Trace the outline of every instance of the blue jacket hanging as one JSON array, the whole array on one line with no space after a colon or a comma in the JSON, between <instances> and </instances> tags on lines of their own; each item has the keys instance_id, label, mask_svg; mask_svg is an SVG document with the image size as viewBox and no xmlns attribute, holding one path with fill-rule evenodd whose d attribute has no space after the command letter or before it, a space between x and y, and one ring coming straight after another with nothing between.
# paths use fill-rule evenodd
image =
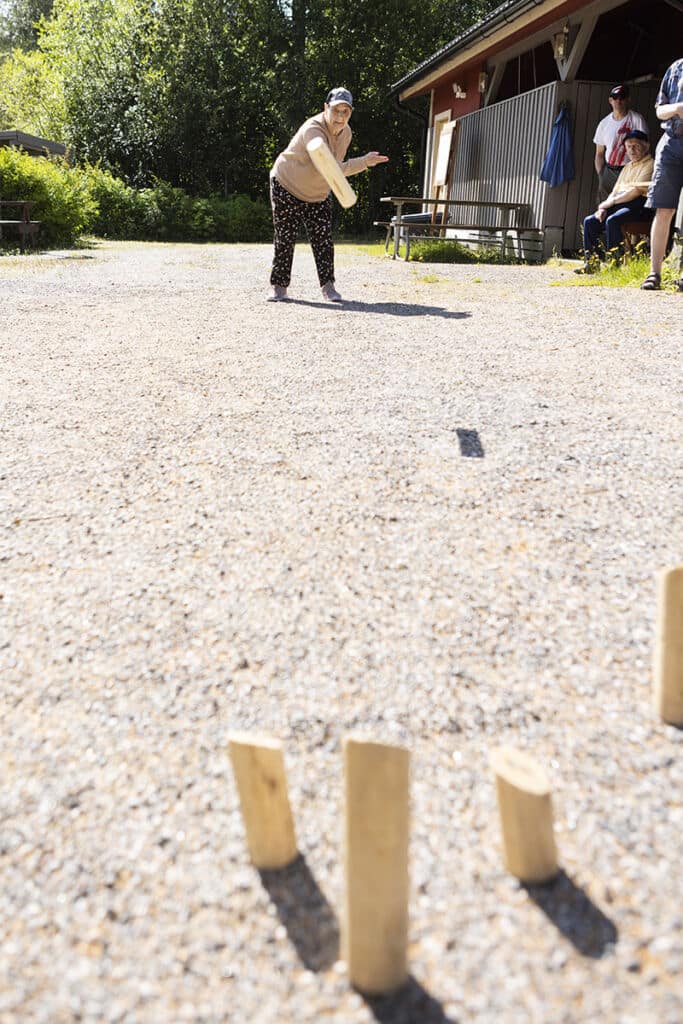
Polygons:
<instances>
[{"instance_id":1,"label":"blue jacket hanging","mask_svg":"<svg viewBox=\"0 0 683 1024\"><path fill-rule=\"evenodd\" d=\"M552 128L550 143L540 174L540 179L546 182L552 187L560 186L563 182L574 179L575 173L570 126L567 105L563 103Z\"/></svg>"}]
</instances>

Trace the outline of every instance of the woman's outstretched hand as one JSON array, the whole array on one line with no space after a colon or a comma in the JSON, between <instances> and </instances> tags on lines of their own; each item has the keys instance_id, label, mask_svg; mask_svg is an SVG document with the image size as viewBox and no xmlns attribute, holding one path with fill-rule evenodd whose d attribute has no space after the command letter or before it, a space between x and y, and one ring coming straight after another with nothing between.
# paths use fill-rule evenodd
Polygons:
<instances>
[{"instance_id":1,"label":"woman's outstretched hand","mask_svg":"<svg viewBox=\"0 0 683 1024\"><path fill-rule=\"evenodd\" d=\"M378 164L388 162L389 158L388 156L382 155L375 151L373 151L366 154L365 157L368 167L374 166Z\"/></svg>"}]
</instances>

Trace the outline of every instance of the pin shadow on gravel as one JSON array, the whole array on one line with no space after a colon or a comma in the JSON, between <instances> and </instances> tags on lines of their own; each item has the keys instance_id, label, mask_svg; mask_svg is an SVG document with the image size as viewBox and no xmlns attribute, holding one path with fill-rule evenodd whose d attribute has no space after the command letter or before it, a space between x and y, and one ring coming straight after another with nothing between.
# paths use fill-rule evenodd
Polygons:
<instances>
[{"instance_id":1,"label":"pin shadow on gravel","mask_svg":"<svg viewBox=\"0 0 683 1024\"><path fill-rule=\"evenodd\" d=\"M394 993L380 997L364 997L366 1004L379 1024L460 1024L457 1019L447 1016L441 1004L428 993L411 975L406 984Z\"/></svg>"},{"instance_id":2,"label":"pin shadow on gravel","mask_svg":"<svg viewBox=\"0 0 683 1024\"><path fill-rule=\"evenodd\" d=\"M582 888L574 883L564 870L560 870L555 879L547 885L534 885L528 884L524 886L529 896L583 956L598 959L608 953L618 940L618 930L612 921L595 905Z\"/></svg>"},{"instance_id":3,"label":"pin shadow on gravel","mask_svg":"<svg viewBox=\"0 0 683 1024\"><path fill-rule=\"evenodd\" d=\"M300 854L289 866L278 870L259 870L261 880L276 908L278 916L305 967L314 972L326 970L339 959L339 928L335 913L311 872L304 857Z\"/></svg>"},{"instance_id":4,"label":"pin shadow on gravel","mask_svg":"<svg viewBox=\"0 0 683 1024\"><path fill-rule=\"evenodd\" d=\"M340 303L332 303L292 298L288 298L288 304L293 305L302 305L314 308L342 310L347 312L372 313L405 317L418 317L431 316L446 319L463 319L470 318L471 314L467 312L450 311L441 307L418 305L402 303L382 302L368 303L357 301L344 301Z\"/></svg>"},{"instance_id":5,"label":"pin shadow on gravel","mask_svg":"<svg viewBox=\"0 0 683 1024\"><path fill-rule=\"evenodd\" d=\"M472 458L484 458L485 452L479 436L478 431L469 429L460 428L456 428L456 432L458 439L461 453L463 457Z\"/></svg>"},{"instance_id":6,"label":"pin shadow on gravel","mask_svg":"<svg viewBox=\"0 0 683 1024\"><path fill-rule=\"evenodd\" d=\"M276 908L278 916L305 967L309 970L319 972L329 969L339 958L340 939L338 922L333 909L322 892L309 868L303 855L299 855L291 864L279 870L259 870L261 880ZM411 974L405 985L395 992L385 996L363 997L368 1007L379 1024L460 1024L457 1020L447 1016L441 1004L426 991Z\"/></svg>"}]
</instances>

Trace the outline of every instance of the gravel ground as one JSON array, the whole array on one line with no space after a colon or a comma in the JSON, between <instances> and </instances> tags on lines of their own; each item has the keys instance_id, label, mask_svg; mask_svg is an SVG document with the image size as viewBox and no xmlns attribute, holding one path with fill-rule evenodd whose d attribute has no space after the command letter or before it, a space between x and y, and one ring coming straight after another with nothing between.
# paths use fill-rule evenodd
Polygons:
<instances>
[{"instance_id":1,"label":"gravel ground","mask_svg":"<svg viewBox=\"0 0 683 1024\"><path fill-rule=\"evenodd\" d=\"M337 281L348 302L341 308L321 304L308 249L296 251L294 303L264 304L270 247L103 245L82 253L0 261L2 387L0 913L0 1024L336 1023L679 1024L683 1019L683 731L661 724L650 709L656 573L681 559L681 296L552 286L570 270L515 267L418 267L339 250ZM412 750L410 985L392 999L366 1000L349 989L336 945L341 896L341 738L355 728ZM535 754L552 777L562 874L551 887L525 889L504 872L488 751L505 741ZM226 745L230 730L255 728L283 738L301 857L288 871L261 875L249 865Z\"/></svg>"}]
</instances>

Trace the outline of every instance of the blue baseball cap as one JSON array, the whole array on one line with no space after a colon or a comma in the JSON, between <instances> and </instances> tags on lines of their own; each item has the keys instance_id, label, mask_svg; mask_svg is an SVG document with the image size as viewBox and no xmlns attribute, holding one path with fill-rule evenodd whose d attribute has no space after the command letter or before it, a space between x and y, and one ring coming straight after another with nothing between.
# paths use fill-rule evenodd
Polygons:
<instances>
[{"instance_id":1,"label":"blue baseball cap","mask_svg":"<svg viewBox=\"0 0 683 1024\"><path fill-rule=\"evenodd\" d=\"M346 104L353 108L353 98L351 92L344 87L331 89L326 98L326 103L328 106L332 106L340 104Z\"/></svg>"}]
</instances>

